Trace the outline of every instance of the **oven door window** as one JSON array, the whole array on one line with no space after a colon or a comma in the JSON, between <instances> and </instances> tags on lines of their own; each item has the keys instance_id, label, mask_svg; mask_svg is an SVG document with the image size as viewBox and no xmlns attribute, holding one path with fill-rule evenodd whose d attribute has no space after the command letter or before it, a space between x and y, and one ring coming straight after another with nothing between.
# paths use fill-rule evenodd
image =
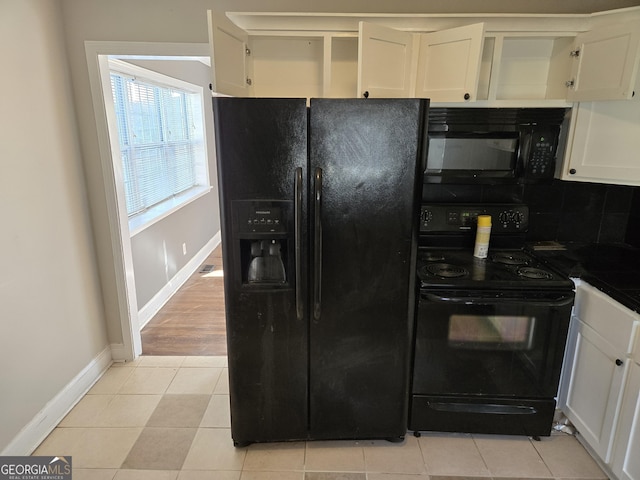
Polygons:
<instances>
[{"instance_id":1,"label":"oven door window","mask_svg":"<svg viewBox=\"0 0 640 480\"><path fill-rule=\"evenodd\" d=\"M451 348L479 350L518 350L529 351L533 349L536 318L531 316L515 315L511 316L489 315L472 315L454 314L449 319L448 343Z\"/></svg>"}]
</instances>

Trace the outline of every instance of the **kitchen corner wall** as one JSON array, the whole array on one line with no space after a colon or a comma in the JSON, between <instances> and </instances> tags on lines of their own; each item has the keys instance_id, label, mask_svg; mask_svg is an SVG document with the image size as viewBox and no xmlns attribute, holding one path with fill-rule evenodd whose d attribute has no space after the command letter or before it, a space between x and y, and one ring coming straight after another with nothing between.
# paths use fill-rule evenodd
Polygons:
<instances>
[{"instance_id":1,"label":"kitchen corner wall","mask_svg":"<svg viewBox=\"0 0 640 480\"><path fill-rule=\"evenodd\" d=\"M563 242L628 243L640 247L640 187L613 185L555 180L550 185L435 185L425 184L423 191L423 201L428 202L457 203L474 202L503 203L526 203L530 210L530 222L527 241L555 240Z\"/></svg>"}]
</instances>

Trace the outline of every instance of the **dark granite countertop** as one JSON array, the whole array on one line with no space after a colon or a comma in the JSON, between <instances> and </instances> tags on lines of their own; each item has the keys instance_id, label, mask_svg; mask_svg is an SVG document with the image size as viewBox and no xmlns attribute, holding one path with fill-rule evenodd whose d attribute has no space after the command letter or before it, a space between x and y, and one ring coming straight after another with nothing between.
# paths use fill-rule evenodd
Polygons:
<instances>
[{"instance_id":1,"label":"dark granite countertop","mask_svg":"<svg viewBox=\"0 0 640 480\"><path fill-rule=\"evenodd\" d=\"M561 272L573 278L580 278L597 288L632 310L640 313L640 249L624 244L598 244L570 243L556 244L552 242L531 243L527 248L539 258Z\"/></svg>"}]
</instances>

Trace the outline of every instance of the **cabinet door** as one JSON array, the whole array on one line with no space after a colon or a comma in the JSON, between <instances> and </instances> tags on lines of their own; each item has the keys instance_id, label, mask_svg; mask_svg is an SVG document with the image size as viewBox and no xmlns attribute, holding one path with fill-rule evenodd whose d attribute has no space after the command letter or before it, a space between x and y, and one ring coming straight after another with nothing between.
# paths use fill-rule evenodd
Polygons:
<instances>
[{"instance_id":1,"label":"cabinet door","mask_svg":"<svg viewBox=\"0 0 640 480\"><path fill-rule=\"evenodd\" d=\"M248 34L234 24L222 13L208 10L209 28L209 40L211 51L213 83L213 92L234 96L252 96L251 81L251 58L248 46Z\"/></svg>"},{"instance_id":2,"label":"cabinet door","mask_svg":"<svg viewBox=\"0 0 640 480\"><path fill-rule=\"evenodd\" d=\"M640 452L640 364L635 363L630 368L630 374L625 389L625 396L619 423L620 427L616 439L612 469L620 480L640 480L640 457L637 452Z\"/></svg>"},{"instance_id":3,"label":"cabinet door","mask_svg":"<svg viewBox=\"0 0 640 480\"><path fill-rule=\"evenodd\" d=\"M412 81L413 65L414 61L413 52L413 34L365 22L359 22L358 80L358 96L364 96L394 98L413 97L414 85Z\"/></svg>"},{"instance_id":4,"label":"cabinet door","mask_svg":"<svg viewBox=\"0 0 640 480\"><path fill-rule=\"evenodd\" d=\"M567 417L571 420L585 440L605 463L609 463L615 424L620 410L621 392L627 366L625 362L618 366L616 362L617 358L613 348L592 329L579 321L577 332L575 355L565 410Z\"/></svg>"},{"instance_id":5,"label":"cabinet door","mask_svg":"<svg viewBox=\"0 0 640 480\"><path fill-rule=\"evenodd\" d=\"M557 408L565 412L567 411L567 398L568 398L572 372L575 364L577 335L580 322L579 318L572 314L569 329L559 384L557 400Z\"/></svg>"},{"instance_id":6,"label":"cabinet door","mask_svg":"<svg viewBox=\"0 0 640 480\"><path fill-rule=\"evenodd\" d=\"M616 183L628 185L640 185L640 164L637 159L640 148L640 101L608 101L606 102L582 102L574 109L571 130L569 134L570 143L562 175L562 180L589 181L603 183Z\"/></svg>"},{"instance_id":7,"label":"cabinet door","mask_svg":"<svg viewBox=\"0 0 640 480\"><path fill-rule=\"evenodd\" d=\"M577 36L573 49L574 59L572 74L573 87L568 90L567 97L569 101L584 101L630 99L633 95L633 90L637 75L640 37L640 22L629 22L597 28Z\"/></svg>"},{"instance_id":8,"label":"cabinet door","mask_svg":"<svg viewBox=\"0 0 640 480\"><path fill-rule=\"evenodd\" d=\"M416 89L416 97L425 97L437 102L473 101L477 100L477 91L484 39L484 23L470 25L421 35L420 40Z\"/></svg>"}]
</instances>

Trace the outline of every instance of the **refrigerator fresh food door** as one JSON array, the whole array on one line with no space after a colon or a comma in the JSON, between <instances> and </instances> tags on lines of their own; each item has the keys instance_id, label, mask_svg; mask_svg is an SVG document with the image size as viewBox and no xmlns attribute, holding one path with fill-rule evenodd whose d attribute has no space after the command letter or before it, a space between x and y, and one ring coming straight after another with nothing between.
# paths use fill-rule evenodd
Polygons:
<instances>
[{"instance_id":1,"label":"refrigerator fresh food door","mask_svg":"<svg viewBox=\"0 0 640 480\"><path fill-rule=\"evenodd\" d=\"M414 286L418 195L423 161L422 145L428 101L415 99L382 100L378 99L312 99L310 105L309 173L311 177L310 209L312 216L312 271L309 372L310 402L310 437L314 439L333 438L401 438L406 434Z\"/></svg>"},{"instance_id":2,"label":"refrigerator fresh food door","mask_svg":"<svg viewBox=\"0 0 640 480\"><path fill-rule=\"evenodd\" d=\"M308 323L305 317L307 282L304 265L308 263L308 237L306 228L307 128L306 99L265 99L218 97L213 99L222 223L222 240L224 271L232 436L236 445L265 441L286 441L306 438L308 422L308 353L307 349Z\"/></svg>"}]
</instances>

